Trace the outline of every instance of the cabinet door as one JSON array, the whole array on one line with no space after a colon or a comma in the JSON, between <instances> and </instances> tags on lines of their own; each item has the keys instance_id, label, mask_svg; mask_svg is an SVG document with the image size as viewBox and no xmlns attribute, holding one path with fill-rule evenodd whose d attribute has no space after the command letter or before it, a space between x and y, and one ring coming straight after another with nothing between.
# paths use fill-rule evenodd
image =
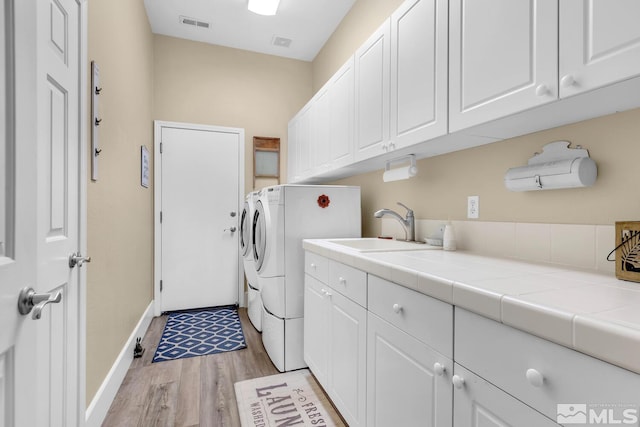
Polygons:
<instances>
[{"instance_id":1,"label":"cabinet door","mask_svg":"<svg viewBox=\"0 0 640 427\"><path fill-rule=\"evenodd\" d=\"M366 355L367 313L365 309L354 302L334 291L330 290L331 295L329 347L329 386L328 393L337 408L349 426L365 426L366 408Z\"/></svg>"},{"instance_id":2,"label":"cabinet door","mask_svg":"<svg viewBox=\"0 0 640 427\"><path fill-rule=\"evenodd\" d=\"M391 148L398 148L425 141L432 138L446 134L447 130L448 36L448 4L446 0L414 0L403 4L391 17L390 138Z\"/></svg>"},{"instance_id":3,"label":"cabinet door","mask_svg":"<svg viewBox=\"0 0 640 427\"><path fill-rule=\"evenodd\" d=\"M309 275L305 273L304 310L304 360L310 369L323 387L328 388L328 337L329 329L327 323L329 318L330 306L326 294L328 287Z\"/></svg>"},{"instance_id":4,"label":"cabinet door","mask_svg":"<svg viewBox=\"0 0 640 427\"><path fill-rule=\"evenodd\" d=\"M560 58L559 69L561 97L569 96L632 77L640 75L640 27L638 23L640 16L640 2L633 0L561 0L560 5Z\"/></svg>"},{"instance_id":5,"label":"cabinet door","mask_svg":"<svg viewBox=\"0 0 640 427\"><path fill-rule=\"evenodd\" d=\"M332 168L342 167L353 163L354 145L354 62L353 57L335 74L330 90L329 127L329 141L330 147Z\"/></svg>"},{"instance_id":6,"label":"cabinet door","mask_svg":"<svg viewBox=\"0 0 640 427\"><path fill-rule=\"evenodd\" d=\"M287 151L287 183L293 183L297 182L298 178L298 170L297 147L298 147L297 134L298 120L296 115L289 123L288 126Z\"/></svg>"},{"instance_id":7,"label":"cabinet door","mask_svg":"<svg viewBox=\"0 0 640 427\"><path fill-rule=\"evenodd\" d=\"M454 387L454 427L506 427L510 426L517 427L549 427L559 425L548 418L476 375L457 364L455 368L456 379L464 379L464 384Z\"/></svg>"},{"instance_id":8,"label":"cabinet door","mask_svg":"<svg viewBox=\"0 0 640 427\"><path fill-rule=\"evenodd\" d=\"M316 94L311 102L311 141L310 164L311 174L318 174L329 169L330 165L329 111L329 90L326 85Z\"/></svg>"},{"instance_id":9,"label":"cabinet door","mask_svg":"<svg viewBox=\"0 0 640 427\"><path fill-rule=\"evenodd\" d=\"M311 104L307 104L299 114L298 116L297 133L297 166L298 164L297 172L299 179L303 179L311 174L311 150L310 148L312 143L311 138Z\"/></svg>"},{"instance_id":10,"label":"cabinet door","mask_svg":"<svg viewBox=\"0 0 640 427\"><path fill-rule=\"evenodd\" d=\"M369 312L367 321L368 325L367 344L368 348L367 371L367 425L383 427L390 426L450 426L452 422L452 393L451 374L454 368L451 360L441 355L416 339ZM434 372L436 362L445 368L440 376Z\"/></svg>"},{"instance_id":11,"label":"cabinet door","mask_svg":"<svg viewBox=\"0 0 640 427\"><path fill-rule=\"evenodd\" d=\"M388 18L384 24L355 52L355 101L356 105L355 110L356 149L355 156L356 161L365 159L382 154L388 149L387 145L389 134L389 95L390 51L389 46L390 22Z\"/></svg>"},{"instance_id":12,"label":"cabinet door","mask_svg":"<svg viewBox=\"0 0 640 427\"><path fill-rule=\"evenodd\" d=\"M452 132L525 110L557 99L558 15L558 2L549 0L483 0L451 0L449 29L450 41L450 69L449 130Z\"/></svg>"}]
</instances>

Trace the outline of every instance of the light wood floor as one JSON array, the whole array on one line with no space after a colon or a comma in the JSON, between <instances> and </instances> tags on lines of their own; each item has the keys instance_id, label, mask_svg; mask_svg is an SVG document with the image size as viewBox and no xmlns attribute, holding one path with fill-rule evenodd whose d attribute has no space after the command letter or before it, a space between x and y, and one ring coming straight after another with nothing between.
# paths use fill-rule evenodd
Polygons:
<instances>
[{"instance_id":1,"label":"light wood floor","mask_svg":"<svg viewBox=\"0 0 640 427\"><path fill-rule=\"evenodd\" d=\"M142 427L165 426L187 427L198 426L240 426L235 396L234 387L235 382L279 373L263 348L260 334L254 329L247 317L246 309L240 309L239 313L247 345L246 349L236 351L156 363L151 363L153 356L166 322L166 316L154 318L141 344L146 350L142 358L134 360L102 425L109 427L138 426Z\"/></svg>"}]
</instances>

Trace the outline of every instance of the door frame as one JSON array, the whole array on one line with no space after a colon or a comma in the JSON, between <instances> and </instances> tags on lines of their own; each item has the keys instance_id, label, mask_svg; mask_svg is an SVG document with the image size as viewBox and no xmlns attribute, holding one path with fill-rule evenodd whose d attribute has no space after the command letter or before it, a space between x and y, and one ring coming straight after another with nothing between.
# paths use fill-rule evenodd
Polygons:
<instances>
[{"instance_id":1,"label":"door frame","mask_svg":"<svg viewBox=\"0 0 640 427\"><path fill-rule=\"evenodd\" d=\"M162 128L168 128L217 132L234 133L238 135L240 142L238 149L238 169L239 173L238 182L238 191L236 209L238 221L244 205L245 183L245 134L243 128L237 128L166 121L154 120L154 280L154 316L161 316L161 301L162 295L160 291L161 267L161 228L160 217L162 194L162 167L160 147L161 142ZM238 276L237 291L239 306L246 306L244 295L244 276L242 256L238 245L238 263L237 268Z\"/></svg>"},{"instance_id":2,"label":"door frame","mask_svg":"<svg viewBox=\"0 0 640 427\"><path fill-rule=\"evenodd\" d=\"M88 183L88 166L89 146L89 110L87 101L89 92L88 59L88 0L76 0L79 5L79 44L79 63L80 67L79 74L79 153L79 172L78 176L79 182L79 230L78 243L80 253L87 255L88 247L87 199ZM78 301L79 305L78 314L79 318L78 331L78 381L77 385L78 406L77 410L78 416L78 425L85 426L87 419L86 388L86 331L87 309L86 301L87 293L87 269L78 268Z\"/></svg>"}]
</instances>

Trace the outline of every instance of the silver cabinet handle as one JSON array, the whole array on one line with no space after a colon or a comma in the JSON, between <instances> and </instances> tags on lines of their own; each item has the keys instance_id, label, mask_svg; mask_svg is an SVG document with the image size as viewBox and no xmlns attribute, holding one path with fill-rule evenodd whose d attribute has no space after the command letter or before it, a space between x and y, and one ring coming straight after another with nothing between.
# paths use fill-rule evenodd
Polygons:
<instances>
[{"instance_id":1,"label":"silver cabinet handle","mask_svg":"<svg viewBox=\"0 0 640 427\"><path fill-rule=\"evenodd\" d=\"M84 257L79 253L81 252L77 252L72 254L69 256L69 268L73 268L77 265L79 267L80 267L86 262L91 262L91 257Z\"/></svg>"},{"instance_id":2,"label":"silver cabinet handle","mask_svg":"<svg viewBox=\"0 0 640 427\"><path fill-rule=\"evenodd\" d=\"M18 302L18 311L23 315L29 314L33 310L32 317L35 320L40 319L43 308L50 303L59 303L62 298L62 293L59 291L55 293L47 293L39 294L35 293L34 288L26 287L20 291Z\"/></svg>"}]
</instances>

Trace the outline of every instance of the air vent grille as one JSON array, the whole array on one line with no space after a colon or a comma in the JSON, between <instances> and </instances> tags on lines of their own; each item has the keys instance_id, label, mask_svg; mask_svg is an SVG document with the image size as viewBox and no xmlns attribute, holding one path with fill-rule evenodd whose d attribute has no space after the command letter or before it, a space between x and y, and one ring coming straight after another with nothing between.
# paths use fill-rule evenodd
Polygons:
<instances>
[{"instance_id":1,"label":"air vent grille","mask_svg":"<svg viewBox=\"0 0 640 427\"><path fill-rule=\"evenodd\" d=\"M289 48L292 42L292 40L291 39L279 36L274 36L272 40L272 44L276 46L282 47Z\"/></svg>"},{"instance_id":2,"label":"air vent grille","mask_svg":"<svg viewBox=\"0 0 640 427\"><path fill-rule=\"evenodd\" d=\"M203 21L201 21L197 19L184 16L180 16L179 18L179 22L185 25L188 25L200 28L209 29L210 27L210 23Z\"/></svg>"}]
</instances>

